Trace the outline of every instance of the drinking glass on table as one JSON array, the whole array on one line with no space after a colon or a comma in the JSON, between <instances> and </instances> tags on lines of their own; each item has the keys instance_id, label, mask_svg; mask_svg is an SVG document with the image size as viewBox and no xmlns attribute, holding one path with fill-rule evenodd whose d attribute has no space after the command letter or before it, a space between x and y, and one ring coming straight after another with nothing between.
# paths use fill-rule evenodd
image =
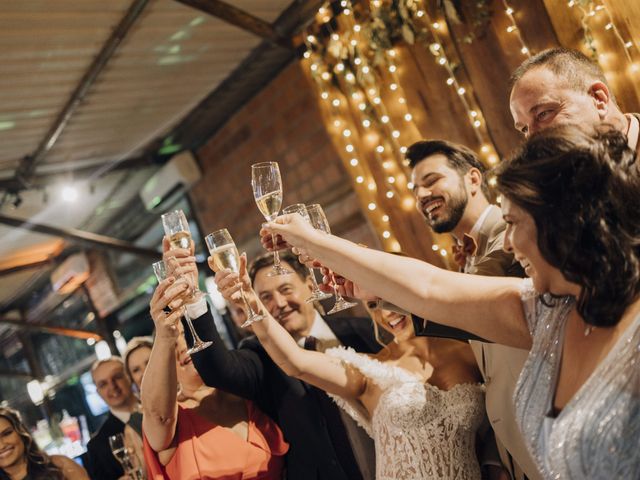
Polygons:
<instances>
[{"instance_id":1,"label":"drinking glass on table","mask_svg":"<svg viewBox=\"0 0 640 480\"><path fill-rule=\"evenodd\" d=\"M308 268L313 285L312 293L310 297L306 299L307 303L330 298L332 295L320 290L312 267L308 267ZM297 213L301 215L306 222L311 223L311 220L304 204L298 203L286 207L283 211L284 214L293 214Z\"/></svg>"},{"instance_id":2,"label":"drinking glass on table","mask_svg":"<svg viewBox=\"0 0 640 480\"><path fill-rule=\"evenodd\" d=\"M212 345L212 341L203 342L197 334L190 318L187 313L185 308L184 314L183 314L188 327L194 341L193 346L186 352L190 354L198 352ZM168 277L168 270L165 262L162 260L157 262L153 263L152 267L158 281L160 282Z\"/></svg>"},{"instance_id":3,"label":"drinking glass on table","mask_svg":"<svg viewBox=\"0 0 640 480\"><path fill-rule=\"evenodd\" d=\"M327 234L331 234L330 226L322 207L318 204L313 204L306 207L311 224L314 228ZM332 273L333 286L336 302L333 308L326 313L331 314L356 306L357 303L346 301L339 293L335 279L335 275Z\"/></svg>"},{"instance_id":4,"label":"drinking glass on table","mask_svg":"<svg viewBox=\"0 0 640 480\"><path fill-rule=\"evenodd\" d=\"M281 207L283 194L282 191L282 182L278 164L277 162L264 162L251 165L252 173L252 178L251 182L255 201L261 213L268 222L275 220ZM281 265L278 252L275 246L275 235L273 235L274 249L273 253L274 259L274 264L267 276L273 276L284 275L293 273Z\"/></svg>"},{"instance_id":5,"label":"drinking glass on table","mask_svg":"<svg viewBox=\"0 0 640 480\"><path fill-rule=\"evenodd\" d=\"M126 445L125 440L124 433L119 433L108 437L110 448L114 456L122 466L125 474L134 480L143 480L144 476L142 470L137 464L137 459Z\"/></svg>"},{"instance_id":6,"label":"drinking glass on table","mask_svg":"<svg viewBox=\"0 0 640 480\"><path fill-rule=\"evenodd\" d=\"M239 273L240 258L234 241L227 229L222 229L211 233L204 238L214 263L218 269L229 269L235 273ZM247 310L247 319L240 327L245 328L256 322L263 320L263 316L255 312L246 298L244 291L241 286L240 294Z\"/></svg>"}]
</instances>

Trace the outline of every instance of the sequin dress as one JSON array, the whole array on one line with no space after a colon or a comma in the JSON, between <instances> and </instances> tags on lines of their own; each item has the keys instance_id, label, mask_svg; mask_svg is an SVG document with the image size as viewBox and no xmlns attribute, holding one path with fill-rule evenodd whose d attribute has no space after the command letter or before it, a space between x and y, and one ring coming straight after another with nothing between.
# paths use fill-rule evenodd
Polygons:
<instances>
[{"instance_id":1,"label":"sequin dress","mask_svg":"<svg viewBox=\"0 0 640 480\"><path fill-rule=\"evenodd\" d=\"M480 470L475 452L475 435L484 415L484 389L481 385L468 383L459 384L446 391L424 383L423 379L402 368L383 363L366 355L357 353L353 349L331 348L324 353L339 359L360 371L383 390L371 419L362 405L349 402L338 396L332 395L337 404L353 417L375 441L376 480L480 480Z\"/></svg>"},{"instance_id":2,"label":"sequin dress","mask_svg":"<svg viewBox=\"0 0 640 480\"><path fill-rule=\"evenodd\" d=\"M594 372L555 418L550 417L559 370L566 319L575 301L570 297L545 301L534 291L531 279L523 282L522 299L526 317L533 340L532 349L523 369L515 392L516 416L529 448L545 478L554 479L640 479L640 316L636 317Z\"/></svg>"}]
</instances>

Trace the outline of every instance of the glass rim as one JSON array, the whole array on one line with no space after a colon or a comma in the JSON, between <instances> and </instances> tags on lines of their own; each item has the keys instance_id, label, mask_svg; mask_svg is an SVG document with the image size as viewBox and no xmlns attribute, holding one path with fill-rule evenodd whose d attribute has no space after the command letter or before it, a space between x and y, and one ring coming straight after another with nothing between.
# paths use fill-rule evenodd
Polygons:
<instances>
[{"instance_id":1,"label":"glass rim","mask_svg":"<svg viewBox=\"0 0 640 480\"><path fill-rule=\"evenodd\" d=\"M185 215L183 210L179 209L174 210L168 211L162 214L161 213L161 218L163 218L167 216L176 214L180 215L181 214L185 216L186 219L186 215Z\"/></svg>"},{"instance_id":2,"label":"glass rim","mask_svg":"<svg viewBox=\"0 0 640 480\"><path fill-rule=\"evenodd\" d=\"M278 165L278 162L259 162L257 163L253 164L252 163L251 168L263 167L275 165ZM279 166L278 167L279 169Z\"/></svg>"},{"instance_id":3,"label":"glass rim","mask_svg":"<svg viewBox=\"0 0 640 480\"><path fill-rule=\"evenodd\" d=\"M205 242L208 248L208 249L212 249L210 244L214 244L213 240L216 234L225 233L230 241L230 243L223 244L225 245L234 244L235 246L235 241L231 235L227 228L223 228L214 231L210 233L205 236ZM223 245L214 245L212 245L217 248Z\"/></svg>"}]
</instances>

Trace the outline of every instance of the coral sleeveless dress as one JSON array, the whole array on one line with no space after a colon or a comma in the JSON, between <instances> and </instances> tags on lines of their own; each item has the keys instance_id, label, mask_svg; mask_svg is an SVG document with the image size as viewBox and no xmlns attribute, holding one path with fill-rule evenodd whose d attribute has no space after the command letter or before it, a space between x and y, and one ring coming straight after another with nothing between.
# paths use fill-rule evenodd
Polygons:
<instances>
[{"instance_id":1,"label":"coral sleeveless dress","mask_svg":"<svg viewBox=\"0 0 640 480\"><path fill-rule=\"evenodd\" d=\"M229 429L215 424L199 416L191 409L186 409L179 406L175 439L172 445L177 447L169 463L165 467L160 463L157 453L155 453L144 436L144 454L149 480L171 479L192 480L200 479L221 480L281 480L285 461L284 456L289 448L278 425L247 400L248 418L248 439L243 439Z\"/></svg>"}]
</instances>

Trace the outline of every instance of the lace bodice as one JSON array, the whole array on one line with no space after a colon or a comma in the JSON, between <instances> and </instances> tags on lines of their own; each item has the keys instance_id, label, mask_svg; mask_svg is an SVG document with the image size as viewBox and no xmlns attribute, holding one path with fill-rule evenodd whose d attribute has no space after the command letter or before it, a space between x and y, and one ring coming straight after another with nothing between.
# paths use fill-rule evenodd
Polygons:
<instances>
[{"instance_id":1,"label":"lace bodice","mask_svg":"<svg viewBox=\"0 0 640 480\"><path fill-rule=\"evenodd\" d=\"M326 351L328 355L338 358L356 368L383 390L371 419L362 405L349 402L337 396L331 396L346 411L371 435L375 442L377 480L480 479L480 472L475 453L475 434L484 414L484 388L478 384L459 384L447 392L425 383L422 379L399 367L385 364L350 349L334 348Z\"/></svg>"},{"instance_id":2,"label":"lace bodice","mask_svg":"<svg viewBox=\"0 0 640 480\"><path fill-rule=\"evenodd\" d=\"M545 478L554 479L640 479L640 456L638 450L640 443L640 316L635 319L596 369L556 418L548 416L552 408L560 362L566 318L574 302L572 298L555 299L549 307L535 292L529 278L523 282L522 297L526 317L533 340L532 349L522 371L515 393L517 419L527 442Z\"/></svg>"}]
</instances>

